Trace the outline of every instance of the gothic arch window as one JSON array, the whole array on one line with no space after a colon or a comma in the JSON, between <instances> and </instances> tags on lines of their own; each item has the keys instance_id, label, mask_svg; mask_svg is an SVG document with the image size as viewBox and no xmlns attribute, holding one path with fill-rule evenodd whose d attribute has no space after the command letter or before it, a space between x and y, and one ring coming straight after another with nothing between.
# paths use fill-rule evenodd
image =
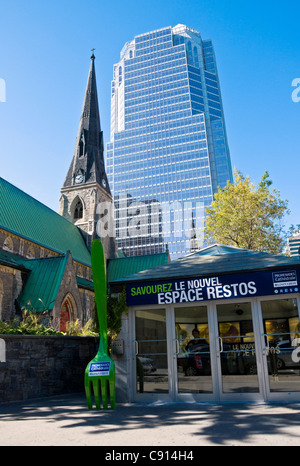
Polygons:
<instances>
[{"instance_id":1,"label":"gothic arch window","mask_svg":"<svg viewBox=\"0 0 300 466\"><path fill-rule=\"evenodd\" d=\"M83 218L83 205L81 200L79 199L78 199L75 205L74 210L74 220L77 220Z\"/></svg>"},{"instance_id":2,"label":"gothic arch window","mask_svg":"<svg viewBox=\"0 0 300 466\"><path fill-rule=\"evenodd\" d=\"M74 320L75 310L75 304L74 299L69 292L68 294L64 300L61 309L59 323L59 330L62 332L66 332L67 328L67 324Z\"/></svg>"},{"instance_id":3,"label":"gothic arch window","mask_svg":"<svg viewBox=\"0 0 300 466\"><path fill-rule=\"evenodd\" d=\"M84 277L83 272L83 267L80 265L78 265L77 274L78 276L83 277Z\"/></svg>"},{"instance_id":4,"label":"gothic arch window","mask_svg":"<svg viewBox=\"0 0 300 466\"><path fill-rule=\"evenodd\" d=\"M11 237L9 235L5 240L3 245L3 249L9 251L13 252L13 241Z\"/></svg>"},{"instance_id":5,"label":"gothic arch window","mask_svg":"<svg viewBox=\"0 0 300 466\"><path fill-rule=\"evenodd\" d=\"M35 257L35 251L33 246L31 245L30 245L27 250L26 257L30 259L34 259Z\"/></svg>"},{"instance_id":6,"label":"gothic arch window","mask_svg":"<svg viewBox=\"0 0 300 466\"><path fill-rule=\"evenodd\" d=\"M80 138L79 145L79 157L83 157L85 153L85 141L84 134L82 134Z\"/></svg>"},{"instance_id":7,"label":"gothic arch window","mask_svg":"<svg viewBox=\"0 0 300 466\"><path fill-rule=\"evenodd\" d=\"M70 304L69 300L66 300L63 304L60 315L60 332L66 332L67 328L67 324L70 322L71 312Z\"/></svg>"}]
</instances>

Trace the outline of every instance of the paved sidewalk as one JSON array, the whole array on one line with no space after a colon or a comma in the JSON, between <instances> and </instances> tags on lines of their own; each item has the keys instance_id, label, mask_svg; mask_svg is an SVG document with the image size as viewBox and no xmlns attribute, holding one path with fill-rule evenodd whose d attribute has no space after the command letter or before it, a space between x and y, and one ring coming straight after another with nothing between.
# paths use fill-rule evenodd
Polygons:
<instances>
[{"instance_id":1,"label":"paved sidewalk","mask_svg":"<svg viewBox=\"0 0 300 466\"><path fill-rule=\"evenodd\" d=\"M255 405L233 404L220 405L170 404L127 404L117 405L116 410L87 410L84 395L70 395L37 400L0 404L0 446L19 446L23 445L36 446L127 446L153 446L157 447L170 446L175 447L184 446L300 446L300 404L288 405Z\"/></svg>"}]
</instances>

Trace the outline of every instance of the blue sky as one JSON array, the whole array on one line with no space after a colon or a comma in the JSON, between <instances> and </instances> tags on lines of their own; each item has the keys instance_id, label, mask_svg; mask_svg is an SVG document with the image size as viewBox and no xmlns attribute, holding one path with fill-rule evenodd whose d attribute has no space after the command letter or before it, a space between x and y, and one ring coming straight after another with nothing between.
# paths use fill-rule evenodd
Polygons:
<instances>
[{"instance_id":1,"label":"blue sky","mask_svg":"<svg viewBox=\"0 0 300 466\"><path fill-rule=\"evenodd\" d=\"M112 2L101 0L11 0L0 4L0 79L6 82L6 102L0 102L0 175L57 211L61 186L72 158L90 63L91 48L95 48L98 91L102 127L105 143L109 142L110 120L110 88L113 66L118 61L122 46L136 35L163 27L185 24L201 32L203 39L212 39L215 49L221 86L232 165L257 183L267 169L274 186L289 203L291 215L286 218L286 227L300 222L299 189L300 104L292 101L292 81L300 76L300 2L293 0L285 3L272 1L174 0L116 0Z\"/></svg>"}]
</instances>

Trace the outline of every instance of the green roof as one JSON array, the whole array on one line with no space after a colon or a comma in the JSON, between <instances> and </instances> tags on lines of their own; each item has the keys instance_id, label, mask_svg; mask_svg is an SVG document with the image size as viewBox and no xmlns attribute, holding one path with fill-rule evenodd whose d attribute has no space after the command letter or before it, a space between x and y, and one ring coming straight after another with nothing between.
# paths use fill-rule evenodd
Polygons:
<instances>
[{"instance_id":1,"label":"green roof","mask_svg":"<svg viewBox=\"0 0 300 466\"><path fill-rule=\"evenodd\" d=\"M56 252L60 254L66 254L69 249L74 259L89 266L91 265L90 255L82 235L77 227L54 211L8 182L0 177L0 227L8 231Z\"/></svg>"},{"instance_id":2,"label":"green roof","mask_svg":"<svg viewBox=\"0 0 300 466\"><path fill-rule=\"evenodd\" d=\"M23 264L25 260L23 257L19 256L8 251L4 250L0 248L0 262L1 264L15 268L23 269L25 268Z\"/></svg>"},{"instance_id":3,"label":"green roof","mask_svg":"<svg viewBox=\"0 0 300 466\"><path fill-rule=\"evenodd\" d=\"M143 271L165 264L169 261L169 252L164 253L129 257L118 258L109 260L107 274L108 283L110 283L141 271Z\"/></svg>"},{"instance_id":4,"label":"green roof","mask_svg":"<svg viewBox=\"0 0 300 466\"><path fill-rule=\"evenodd\" d=\"M78 287L87 289L93 291L94 291L94 286L93 281L88 280L80 277L76 277Z\"/></svg>"},{"instance_id":5,"label":"green roof","mask_svg":"<svg viewBox=\"0 0 300 466\"><path fill-rule=\"evenodd\" d=\"M125 275L115 281L119 283L126 283L140 281L144 281L172 279L177 279L183 277L194 277L212 275L219 274L217 275L251 271L259 271L269 269L295 267L300 266L300 257L290 257L282 255L274 255L264 252L260 252L220 245L214 245L187 256L148 270L141 271L137 273Z\"/></svg>"},{"instance_id":6,"label":"green roof","mask_svg":"<svg viewBox=\"0 0 300 466\"><path fill-rule=\"evenodd\" d=\"M30 259L23 262L25 267L31 271L24 287L18 299L20 307L37 312L42 312L46 310L52 310L59 290L68 259L68 255L63 255L59 256L39 259Z\"/></svg>"}]
</instances>

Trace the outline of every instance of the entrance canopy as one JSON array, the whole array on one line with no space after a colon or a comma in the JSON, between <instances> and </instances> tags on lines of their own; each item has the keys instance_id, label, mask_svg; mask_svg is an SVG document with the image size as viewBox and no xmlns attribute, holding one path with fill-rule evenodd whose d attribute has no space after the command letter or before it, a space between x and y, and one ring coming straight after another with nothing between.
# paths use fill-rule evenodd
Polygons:
<instances>
[{"instance_id":1,"label":"entrance canopy","mask_svg":"<svg viewBox=\"0 0 300 466\"><path fill-rule=\"evenodd\" d=\"M198 302L221 299L227 299L273 295L283 295L293 293L298 293L300 278L300 258L254 251L216 244L205 249L180 259L113 281L110 286L122 284L126 285L128 306L143 305L155 305Z\"/></svg>"},{"instance_id":2,"label":"entrance canopy","mask_svg":"<svg viewBox=\"0 0 300 466\"><path fill-rule=\"evenodd\" d=\"M130 400L135 401L143 400L232 401L300 401L300 296L299 292L300 274L300 259L296 257L279 256L216 244L186 257L110 282L111 291L126 287L129 322L128 330L128 365Z\"/></svg>"}]
</instances>

